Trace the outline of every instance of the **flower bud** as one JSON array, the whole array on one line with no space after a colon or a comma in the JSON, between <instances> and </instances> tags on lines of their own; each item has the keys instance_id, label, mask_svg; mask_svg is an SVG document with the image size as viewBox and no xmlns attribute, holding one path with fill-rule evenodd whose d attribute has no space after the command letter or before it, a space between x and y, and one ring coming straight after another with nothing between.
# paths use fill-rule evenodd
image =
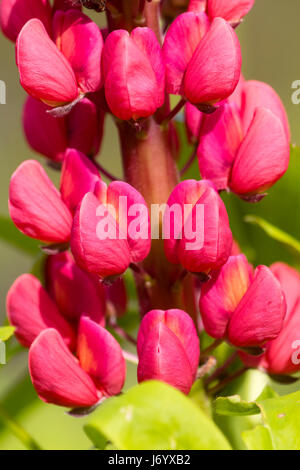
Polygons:
<instances>
[{"instance_id":1,"label":"flower bud","mask_svg":"<svg viewBox=\"0 0 300 470\"><path fill-rule=\"evenodd\" d=\"M102 36L98 26L78 10L69 10L65 12L59 11L54 15L53 24L53 34L55 42L52 41L41 21L37 19L32 19L25 24L18 37L16 45L16 55L21 84L28 94L42 101L51 106L58 106L75 102L86 93L97 91L101 86L101 59L103 44Z\"/></svg>"},{"instance_id":2,"label":"flower bud","mask_svg":"<svg viewBox=\"0 0 300 470\"><path fill-rule=\"evenodd\" d=\"M104 327L105 321L105 302L106 296L104 288L99 282L97 278L82 270L76 265L72 257L67 251L66 252L51 256L47 259L46 268L46 273L47 289L53 299L64 317L73 322L78 322L81 316L85 315Z\"/></svg>"},{"instance_id":3,"label":"flower bud","mask_svg":"<svg viewBox=\"0 0 300 470\"><path fill-rule=\"evenodd\" d=\"M130 34L124 30L117 30L112 32L106 39L103 53L103 66L105 93L106 99L109 106L114 115L123 120L136 119L150 116L164 103L165 81L165 72L161 49L154 33L150 28L135 28Z\"/></svg>"},{"instance_id":4,"label":"flower bud","mask_svg":"<svg viewBox=\"0 0 300 470\"><path fill-rule=\"evenodd\" d=\"M187 180L178 184L171 194L167 203L167 209L164 216L164 244L166 256L171 263L180 264L189 271L196 273L207 273L213 269L217 269L226 262L231 252L232 244L232 235L225 206L212 184L208 181Z\"/></svg>"},{"instance_id":5,"label":"flower bud","mask_svg":"<svg viewBox=\"0 0 300 470\"><path fill-rule=\"evenodd\" d=\"M167 91L174 94L181 94L194 105L212 105L226 98L233 93L239 81L241 69L241 55L240 46L236 34L228 23L221 18L216 18L211 25L205 13L197 13L189 12L181 15L174 21L167 32L163 47L163 52L166 65Z\"/></svg>"},{"instance_id":6,"label":"flower bud","mask_svg":"<svg viewBox=\"0 0 300 470\"><path fill-rule=\"evenodd\" d=\"M55 304L37 278L30 274L24 274L15 281L9 290L6 301L8 318L11 325L15 327L15 334L17 338L24 347L29 347L38 335L44 330L48 328L54 328L59 332L67 346L72 350L76 344L74 332L68 323L60 313Z\"/></svg>"},{"instance_id":7,"label":"flower bud","mask_svg":"<svg viewBox=\"0 0 300 470\"><path fill-rule=\"evenodd\" d=\"M51 31L51 8L48 0L1 0L0 7L0 25L3 33L6 37L15 42L19 33L24 25L32 18L40 19L49 34Z\"/></svg>"},{"instance_id":8,"label":"flower bud","mask_svg":"<svg viewBox=\"0 0 300 470\"><path fill-rule=\"evenodd\" d=\"M69 114L65 118L54 117L48 112L51 108L42 102L31 97L28 97L25 104L23 114L23 124L25 135L30 146L37 152L54 161L62 161L67 148L73 148L78 150L87 155L95 155L99 148L102 137L102 131L104 118L104 114L101 110L98 112L95 104L87 98L85 98L75 105Z\"/></svg>"},{"instance_id":9,"label":"flower bud","mask_svg":"<svg viewBox=\"0 0 300 470\"><path fill-rule=\"evenodd\" d=\"M32 160L27 160L19 166L12 176L9 189L9 209L10 215L14 223L21 232L30 237L52 244L62 244L68 242L70 238L72 222L72 215L66 204L63 201L59 192L55 187L40 164L36 161Z\"/></svg>"},{"instance_id":10,"label":"flower bud","mask_svg":"<svg viewBox=\"0 0 300 470\"><path fill-rule=\"evenodd\" d=\"M228 21L233 26L237 26L251 9L253 6L255 0L190 0L189 7L189 11L199 12L200 11L206 11L211 21L217 17L221 17Z\"/></svg>"},{"instance_id":11,"label":"flower bud","mask_svg":"<svg viewBox=\"0 0 300 470\"><path fill-rule=\"evenodd\" d=\"M108 186L103 182L99 183L94 193L90 192L85 195L77 209L74 219L71 240L71 249L77 264L83 269L89 272L94 273L103 278L119 275L126 271L130 264L139 262L145 259L149 253L151 244L149 214L145 200L136 190L127 183L115 181Z\"/></svg>"},{"instance_id":12,"label":"flower bud","mask_svg":"<svg viewBox=\"0 0 300 470\"><path fill-rule=\"evenodd\" d=\"M126 365L120 345L109 332L86 317L82 317L80 322L77 351L81 367L91 376L97 388L104 396L112 396L120 393L124 385L126 374Z\"/></svg>"},{"instance_id":13,"label":"flower bud","mask_svg":"<svg viewBox=\"0 0 300 470\"><path fill-rule=\"evenodd\" d=\"M183 311L174 309L165 311L159 310L152 310L143 318L138 335L138 341L137 345L139 358L138 373L138 382L155 379L163 381L179 389L184 393L188 394L195 379L200 357L199 339L193 322L190 316Z\"/></svg>"},{"instance_id":14,"label":"flower bud","mask_svg":"<svg viewBox=\"0 0 300 470\"><path fill-rule=\"evenodd\" d=\"M258 266L254 273L243 254L230 257L225 265L219 270L213 273L211 279L202 286L200 301L200 309L205 329L209 335L218 339L225 338L233 345L239 348L248 348L264 346L268 341L277 337L281 331L286 311L286 302L279 282L269 269L264 266Z\"/></svg>"},{"instance_id":15,"label":"flower bud","mask_svg":"<svg viewBox=\"0 0 300 470\"><path fill-rule=\"evenodd\" d=\"M102 394L97 389L91 377L81 367L77 359L68 349L59 333L54 329L47 329L38 336L33 343L29 351L29 368L31 379L40 399L47 403L50 403L66 407L89 407L94 405L102 398Z\"/></svg>"},{"instance_id":16,"label":"flower bud","mask_svg":"<svg viewBox=\"0 0 300 470\"><path fill-rule=\"evenodd\" d=\"M99 27L85 15L79 11L74 9L70 9L65 12L59 11L56 12L53 19L53 36L57 47L68 61L74 71L79 89L83 93L95 92L100 89L102 84L101 69L101 58L103 46L103 40Z\"/></svg>"},{"instance_id":17,"label":"flower bud","mask_svg":"<svg viewBox=\"0 0 300 470\"><path fill-rule=\"evenodd\" d=\"M289 160L289 146L290 134L288 122L284 108L277 94L266 84L252 81L248 82L241 81L236 93L225 102L213 115L202 117L198 153L199 166L202 177L212 180L219 190L229 189L245 199L254 201L275 183L287 171ZM195 136L195 128L199 120L199 110L189 108L186 116L189 133Z\"/></svg>"}]
</instances>

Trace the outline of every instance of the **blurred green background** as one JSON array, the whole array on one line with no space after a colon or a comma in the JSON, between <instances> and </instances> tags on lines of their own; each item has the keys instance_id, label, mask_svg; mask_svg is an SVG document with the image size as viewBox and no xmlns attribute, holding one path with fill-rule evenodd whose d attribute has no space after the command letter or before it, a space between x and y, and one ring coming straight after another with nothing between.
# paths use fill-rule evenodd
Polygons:
<instances>
[{"instance_id":1,"label":"blurred green background","mask_svg":"<svg viewBox=\"0 0 300 470\"><path fill-rule=\"evenodd\" d=\"M272 85L282 98L289 116L292 133L292 143L300 143L300 106L292 104L291 97L292 93L291 84L296 80L300 80L300 57L298 50L300 7L299 0L256 0L255 6L238 30L243 52L243 73L246 78L265 81ZM262 263L268 264L276 260L284 260L297 266L295 258L276 242L270 239L257 227L250 226L242 221L244 214L253 213L261 216L300 239L300 192L299 188L300 174L300 153L294 152L289 170L285 176L270 192L269 196L258 205L254 206L241 202L231 195L225 197L230 216L234 234L249 257L255 264ZM22 353L0 369L0 400L9 412L13 416L23 425L47 448L67 449L83 449L91 446L81 430L82 422L66 415L61 409L43 404L36 398L26 373L26 353ZM18 82L18 75L15 63L13 44L0 36L0 50L2 61L0 79L6 82L7 90L7 105L0 105L0 150L1 154L0 187L0 216L7 216L7 199L9 179L11 174L22 161L29 158L38 158L27 146L23 136L21 124L22 107L25 95ZM7 290L18 275L31 270L34 261L32 257L21 252L0 240L1 271L0 276L0 299L1 303L0 318L2 324L5 317L5 298ZM104 140L101 152L101 163L116 174L120 174L121 169L117 134L110 119L107 119ZM5 449L23 448L7 429L3 427L0 419L0 448ZM100 24L101 16L92 16ZM134 374L134 369L130 369L130 375ZM50 172L56 180L57 176Z\"/></svg>"}]
</instances>

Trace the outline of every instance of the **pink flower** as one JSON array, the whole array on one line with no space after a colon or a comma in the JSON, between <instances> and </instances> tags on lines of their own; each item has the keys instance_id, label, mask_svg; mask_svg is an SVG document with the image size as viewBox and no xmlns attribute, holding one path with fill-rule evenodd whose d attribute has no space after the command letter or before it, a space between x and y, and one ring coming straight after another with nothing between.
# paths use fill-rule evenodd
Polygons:
<instances>
[{"instance_id":1,"label":"pink flower","mask_svg":"<svg viewBox=\"0 0 300 470\"><path fill-rule=\"evenodd\" d=\"M12 41L16 41L18 35L22 28L30 19L35 18L40 20L44 25L49 34L51 30L51 8L48 0L2 0L0 4L0 24L3 34Z\"/></svg>"},{"instance_id":2,"label":"pink flower","mask_svg":"<svg viewBox=\"0 0 300 470\"><path fill-rule=\"evenodd\" d=\"M211 25L206 13L199 13L187 12L177 17L170 27L166 35L163 47L163 51L166 67L167 92L183 95L187 100L196 105L212 105L226 98L233 93L239 81L241 69L241 55L240 46L236 34L228 23L220 18L215 19Z\"/></svg>"},{"instance_id":3,"label":"pink flower","mask_svg":"<svg viewBox=\"0 0 300 470\"><path fill-rule=\"evenodd\" d=\"M239 348L259 347L265 345L268 341L277 337L281 331L286 311L286 304L284 295L279 282L269 269L264 266L258 266L254 273L243 254L230 257L225 265L219 270L213 273L211 279L202 286L200 301L200 310L205 329L209 335L218 339L225 338L233 345Z\"/></svg>"},{"instance_id":4,"label":"pink flower","mask_svg":"<svg viewBox=\"0 0 300 470\"><path fill-rule=\"evenodd\" d=\"M51 108L42 102L31 97L28 97L25 104L23 114L23 124L25 135L30 146L37 152L54 161L62 161L64 157L65 152L68 147L76 149L87 155L94 155L98 152L102 137L103 131L104 113L100 110L98 111L95 104L87 98L85 98L75 105L69 114L64 118L53 117L48 112Z\"/></svg>"},{"instance_id":5,"label":"pink flower","mask_svg":"<svg viewBox=\"0 0 300 470\"><path fill-rule=\"evenodd\" d=\"M300 339L299 335L300 327L300 275L296 270L283 263L275 263L270 268L273 273L279 281L284 292L287 304L287 312L282 329L277 338L269 342L266 346L266 352L254 361L247 354L241 354L241 358L245 364L251 367L260 367L272 375L290 375L300 371Z\"/></svg>"},{"instance_id":6,"label":"pink flower","mask_svg":"<svg viewBox=\"0 0 300 470\"><path fill-rule=\"evenodd\" d=\"M206 11L210 19L212 20L217 17L221 17L228 21L234 26L238 25L242 20L245 15L250 11L254 4L255 0L190 0L189 7L189 11L193 11L195 12L202 11Z\"/></svg>"},{"instance_id":7,"label":"pink flower","mask_svg":"<svg viewBox=\"0 0 300 470\"><path fill-rule=\"evenodd\" d=\"M67 346L73 351L76 344L75 335L73 329L67 321L61 314L56 305L37 278L30 274L23 274L13 284L9 290L6 301L7 313L10 324L16 328L15 333L17 338L23 346L29 347L38 335L47 328L54 328L59 332Z\"/></svg>"},{"instance_id":8,"label":"pink flower","mask_svg":"<svg viewBox=\"0 0 300 470\"><path fill-rule=\"evenodd\" d=\"M97 169L87 157L74 149L67 149L62 170L60 193L55 187L40 164L32 159L21 164L12 176L9 191L9 209L11 218L19 230L26 235L50 244L66 244L70 239L73 218L72 216L84 195L88 192L94 190L95 186L101 179Z\"/></svg>"},{"instance_id":9,"label":"pink flower","mask_svg":"<svg viewBox=\"0 0 300 470\"><path fill-rule=\"evenodd\" d=\"M88 93L97 91L101 86L101 57L103 45L102 35L97 25L78 10L69 10L65 12L57 11L53 20L53 29L54 43L50 38L42 22L37 19L32 19L25 24L18 37L16 45L16 55L20 76L21 85L31 96L40 100L51 106L58 106L73 102Z\"/></svg>"},{"instance_id":10,"label":"pink flower","mask_svg":"<svg viewBox=\"0 0 300 470\"><path fill-rule=\"evenodd\" d=\"M103 66L105 93L107 102L112 112L119 118L125 120L142 118L150 116L164 103L165 81L165 72L161 49L154 33L150 28L136 28L130 34L124 30L117 30L112 32L106 39L103 53Z\"/></svg>"},{"instance_id":11,"label":"pink flower","mask_svg":"<svg viewBox=\"0 0 300 470\"><path fill-rule=\"evenodd\" d=\"M195 273L207 273L212 269L218 269L226 262L231 252L232 238L228 217L224 204L211 183L206 181L187 180L178 184L171 194L167 203L168 208L164 217L164 243L166 256L171 263L180 264L186 269Z\"/></svg>"},{"instance_id":12,"label":"pink flower","mask_svg":"<svg viewBox=\"0 0 300 470\"><path fill-rule=\"evenodd\" d=\"M96 274L102 278L117 276L126 271L130 264L143 261L149 253L151 244L149 215L146 203L141 194L127 183L115 181L108 186L103 182L99 182L94 192L90 192L85 195L78 207L74 219L71 240L71 249L76 262L82 269Z\"/></svg>"},{"instance_id":13,"label":"pink flower","mask_svg":"<svg viewBox=\"0 0 300 470\"><path fill-rule=\"evenodd\" d=\"M66 252L51 256L47 259L46 268L46 281L47 289L52 298L55 302L62 315L74 324L78 322L81 316L86 316L102 326L105 326L106 294L104 288L99 282L97 278L82 270L76 265L70 253Z\"/></svg>"},{"instance_id":14,"label":"pink flower","mask_svg":"<svg viewBox=\"0 0 300 470\"><path fill-rule=\"evenodd\" d=\"M63 201L60 193L55 187L40 164L33 160L27 160L19 166L12 176L9 189L9 209L10 215L14 223L21 232L28 236L42 241L47 243L58 244L62 244L68 242L71 234L72 219L72 215L68 207Z\"/></svg>"},{"instance_id":15,"label":"pink flower","mask_svg":"<svg viewBox=\"0 0 300 470\"><path fill-rule=\"evenodd\" d=\"M106 285L105 288L107 299L107 306L108 316L117 317L115 316L122 317L126 312L128 304L128 299L125 282L122 278L118 278L110 285Z\"/></svg>"},{"instance_id":16,"label":"pink flower","mask_svg":"<svg viewBox=\"0 0 300 470\"><path fill-rule=\"evenodd\" d=\"M66 407L91 407L105 397L120 393L125 381L126 365L119 345L109 332L89 319L82 317L80 324L77 351L78 359L71 354L57 331L53 329L48 329L41 333L32 344L29 353L29 366L32 382L39 396L43 401Z\"/></svg>"},{"instance_id":17,"label":"pink flower","mask_svg":"<svg viewBox=\"0 0 300 470\"><path fill-rule=\"evenodd\" d=\"M143 318L138 335L138 344L137 344L139 360L138 371L138 381L141 382L154 379L163 381L179 389L184 393L188 394L195 379L200 357L199 339L193 322L190 316L185 312L181 310L174 309L165 311L159 310L152 310Z\"/></svg>"},{"instance_id":18,"label":"pink flower","mask_svg":"<svg viewBox=\"0 0 300 470\"><path fill-rule=\"evenodd\" d=\"M237 90L213 115L202 117L197 109L188 104L186 116L189 133L196 140L200 137L198 151L199 166L202 177L212 180L219 190L228 189L238 194L242 198L254 201L275 183L286 172L289 162L289 145L290 135L287 117L281 101L273 89L264 83L252 81L247 82L241 81ZM200 134L196 135L196 130L200 128Z\"/></svg>"}]
</instances>

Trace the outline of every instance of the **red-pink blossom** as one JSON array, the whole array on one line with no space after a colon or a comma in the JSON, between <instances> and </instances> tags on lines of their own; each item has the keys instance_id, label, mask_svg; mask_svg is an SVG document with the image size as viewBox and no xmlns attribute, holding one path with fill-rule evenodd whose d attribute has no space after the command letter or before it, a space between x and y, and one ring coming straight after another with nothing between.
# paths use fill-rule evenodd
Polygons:
<instances>
[{"instance_id":1,"label":"red-pink blossom","mask_svg":"<svg viewBox=\"0 0 300 470\"><path fill-rule=\"evenodd\" d=\"M0 7L0 24L3 34L12 41L16 41L18 35L22 28L30 19L35 18L39 19L44 25L49 34L51 31L51 8L48 0L1 0Z\"/></svg>"},{"instance_id":2,"label":"red-pink blossom","mask_svg":"<svg viewBox=\"0 0 300 470\"><path fill-rule=\"evenodd\" d=\"M169 197L167 204L168 208L164 217L164 244L166 256L171 263L180 264L186 269L194 273L207 273L211 270L220 268L227 260L231 252L232 244L232 235L225 206L214 187L209 181L187 180L178 184Z\"/></svg>"},{"instance_id":3,"label":"red-pink blossom","mask_svg":"<svg viewBox=\"0 0 300 470\"><path fill-rule=\"evenodd\" d=\"M20 231L29 236L47 243L55 244L68 242L70 238L72 222L72 215L68 207L63 201L60 193L55 187L40 164L36 161L32 160L27 160L20 165L14 173L11 178L9 190L9 209L10 215L14 223Z\"/></svg>"},{"instance_id":4,"label":"red-pink blossom","mask_svg":"<svg viewBox=\"0 0 300 470\"><path fill-rule=\"evenodd\" d=\"M79 329L77 349L77 357L73 356L66 346L56 329L47 329L39 335L30 347L29 356L29 368L32 382L40 398L45 402L67 407L88 407L94 405L105 397L120 393L125 381L126 366L120 346L109 332L88 318L82 316Z\"/></svg>"},{"instance_id":5,"label":"red-pink blossom","mask_svg":"<svg viewBox=\"0 0 300 470\"><path fill-rule=\"evenodd\" d=\"M240 46L236 34L228 23L221 18L217 18L210 24L206 13L199 13L187 12L177 17L170 27L166 35L163 47L163 51L166 67L167 91L174 94L181 94L194 105L212 105L226 98L233 93L239 81L241 69L241 55Z\"/></svg>"},{"instance_id":6,"label":"red-pink blossom","mask_svg":"<svg viewBox=\"0 0 300 470\"><path fill-rule=\"evenodd\" d=\"M103 278L119 275L126 271L130 264L143 261L149 253L151 244L150 233L150 224L148 210L145 200L138 191L125 182L115 181L108 186L103 182L99 182L94 192L90 192L85 195L78 207L74 219L71 240L71 250L78 265L82 268ZM135 232L131 235L130 227ZM122 204L122 197L125 204Z\"/></svg>"},{"instance_id":7,"label":"red-pink blossom","mask_svg":"<svg viewBox=\"0 0 300 470\"><path fill-rule=\"evenodd\" d=\"M46 286L49 293L63 316L76 325L82 315L90 318L100 325L104 326L105 322L106 298L105 288L100 284L98 279L92 275L80 269L74 261L70 253L65 252L59 254L50 256L47 260L46 267Z\"/></svg>"},{"instance_id":8,"label":"red-pink blossom","mask_svg":"<svg viewBox=\"0 0 300 470\"><path fill-rule=\"evenodd\" d=\"M86 98L77 103L66 117L54 117L47 112L52 108L44 103L31 97L28 97L25 104L23 114L23 124L25 135L30 146L37 152L54 161L62 161L67 147L76 149L87 155L95 155L98 151L102 140L104 117L104 112L98 110L96 106L90 99Z\"/></svg>"},{"instance_id":9,"label":"red-pink blossom","mask_svg":"<svg viewBox=\"0 0 300 470\"><path fill-rule=\"evenodd\" d=\"M286 312L286 304L284 294L279 282L267 266L258 266L254 272L243 254L230 257L225 265L219 270L213 273L211 279L202 286L200 301L200 310L205 328L208 334L217 339L225 338L236 347L241 348L259 347L265 345L268 341L277 337L281 331Z\"/></svg>"},{"instance_id":10,"label":"red-pink blossom","mask_svg":"<svg viewBox=\"0 0 300 470\"><path fill-rule=\"evenodd\" d=\"M254 4L255 0L190 0L189 5L189 11L199 12L200 11L206 11L210 19L212 20L217 17L221 17L228 21L234 26L238 25L246 14L250 11Z\"/></svg>"},{"instance_id":11,"label":"red-pink blossom","mask_svg":"<svg viewBox=\"0 0 300 470\"><path fill-rule=\"evenodd\" d=\"M29 347L38 335L44 330L50 328L54 328L59 332L67 346L71 349L74 349L76 343L74 330L67 321L61 314L56 305L47 292L42 286L39 280L30 274L23 274L13 284L9 290L6 301L8 319L11 325L15 327L15 335L23 346Z\"/></svg>"},{"instance_id":12,"label":"red-pink blossom","mask_svg":"<svg viewBox=\"0 0 300 470\"><path fill-rule=\"evenodd\" d=\"M213 115L203 117L197 109L188 104L186 115L190 138L196 140L200 137L198 151L199 166L202 177L212 180L219 190L229 189L246 199L254 200L272 186L287 170L289 162L289 148L290 134L288 120L283 106L278 96L271 87L263 83L254 81L245 82L242 79L236 91Z\"/></svg>"},{"instance_id":13,"label":"red-pink blossom","mask_svg":"<svg viewBox=\"0 0 300 470\"><path fill-rule=\"evenodd\" d=\"M103 54L103 66L105 93L106 99L109 106L114 115L121 119L126 120L147 117L153 114L164 103L165 81L165 69L160 46L153 31L148 28L135 28L130 34L124 30L117 30L110 33L105 42Z\"/></svg>"},{"instance_id":14,"label":"red-pink blossom","mask_svg":"<svg viewBox=\"0 0 300 470\"><path fill-rule=\"evenodd\" d=\"M137 344L139 360L138 371L138 381L142 382L146 380L160 380L166 382L187 394L190 390L195 379L200 357L199 341L196 329L191 318L186 312L176 309L164 311L160 310L153 310L144 317L141 324L138 335L138 344Z\"/></svg>"},{"instance_id":15,"label":"red-pink blossom","mask_svg":"<svg viewBox=\"0 0 300 470\"><path fill-rule=\"evenodd\" d=\"M50 37L41 21L35 18L28 21L21 30L16 43L16 57L19 70L21 85L31 96L40 100L51 106L58 106L73 102L88 93L97 91L101 86L102 81L101 72L101 59L103 44L102 36L98 26L78 10L69 10L65 12L59 11L54 15L53 24L53 32L54 42Z\"/></svg>"}]
</instances>

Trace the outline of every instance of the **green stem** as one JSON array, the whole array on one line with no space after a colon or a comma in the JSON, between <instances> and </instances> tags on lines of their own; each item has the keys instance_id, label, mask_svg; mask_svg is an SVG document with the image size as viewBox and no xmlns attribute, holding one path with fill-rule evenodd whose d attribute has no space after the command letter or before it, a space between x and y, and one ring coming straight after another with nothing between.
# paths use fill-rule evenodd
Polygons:
<instances>
[{"instance_id":1,"label":"green stem","mask_svg":"<svg viewBox=\"0 0 300 470\"><path fill-rule=\"evenodd\" d=\"M220 339L216 339L212 344L201 352L201 357L208 356L222 343L222 340Z\"/></svg>"},{"instance_id":2,"label":"green stem","mask_svg":"<svg viewBox=\"0 0 300 470\"><path fill-rule=\"evenodd\" d=\"M206 386L213 382L215 380L225 372L228 367L233 363L238 356L238 351L235 351L225 362L222 366L217 369L205 382L205 384Z\"/></svg>"},{"instance_id":3,"label":"green stem","mask_svg":"<svg viewBox=\"0 0 300 470\"><path fill-rule=\"evenodd\" d=\"M30 434L15 421L11 418L4 408L0 404L0 419L15 436L19 441L23 443L26 448L30 450L42 450L41 446L40 446Z\"/></svg>"},{"instance_id":4,"label":"green stem","mask_svg":"<svg viewBox=\"0 0 300 470\"><path fill-rule=\"evenodd\" d=\"M243 367L243 368L239 370L233 374L227 377L214 387L208 389L208 393L212 395L214 395L218 393L220 391L226 386L230 383L238 378L246 372L249 368L247 367Z\"/></svg>"}]
</instances>

